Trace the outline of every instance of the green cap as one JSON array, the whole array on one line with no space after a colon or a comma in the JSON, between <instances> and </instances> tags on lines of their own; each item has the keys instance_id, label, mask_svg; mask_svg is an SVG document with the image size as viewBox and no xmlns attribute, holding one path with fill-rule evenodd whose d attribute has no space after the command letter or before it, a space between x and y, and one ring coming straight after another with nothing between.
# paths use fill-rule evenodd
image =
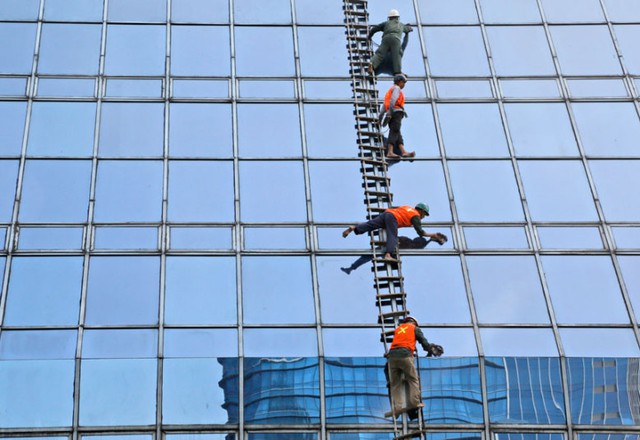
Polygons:
<instances>
[{"instance_id":1,"label":"green cap","mask_svg":"<svg viewBox=\"0 0 640 440\"><path fill-rule=\"evenodd\" d=\"M427 204L423 203L419 203L414 207L417 209L419 209L425 212L428 217L429 215L429 207Z\"/></svg>"}]
</instances>

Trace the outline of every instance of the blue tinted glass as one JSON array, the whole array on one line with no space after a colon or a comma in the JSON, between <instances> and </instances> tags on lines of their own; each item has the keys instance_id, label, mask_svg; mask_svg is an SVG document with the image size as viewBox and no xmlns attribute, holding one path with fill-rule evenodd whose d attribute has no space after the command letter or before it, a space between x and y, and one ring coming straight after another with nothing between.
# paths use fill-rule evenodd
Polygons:
<instances>
[{"instance_id":1,"label":"blue tinted glass","mask_svg":"<svg viewBox=\"0 0 640 440\"><path fill-rule=\"evenodd\" d=\"M612 227L611 229L613 233L615 239L616 247L625 249L625 248L629 249L630 248L640 249L640 228L636 227Z\"/></svg>"},{"instance_id":2,"label":"blue tinted glass","mask_svg":"<svg viewBox=\"0 0 640 440\"><path fill-rule=\"evenodd\" d=\"M556 72L543 26L529 27L510 27L490 27L487 31L494 61L495 68L498 75L554 75ZM527 56L521 56L524 52Z\"/></svg>"},{"instance_id":3,"label":"blue tinted glass","mask_svg":"<svg viewBox=\"0 0 640 440\"><path fill-rule=\"evenodd\" d=\"M622 74L621 68L607 26L551 26L550 31L557 53L563 75L587 75Z\"/></svg>"},{"instance_id":4,"label":"blue tinted glass","mask_svg":"<svg viewBox=\"0 0 640 440\"><path fill-rule=\"evenodd\" d=\"M298 27L301 72L303 76L343 76L349 71L348 58L345 42L344 28L338 27L339 28L327 27L323 28L317 27Z\"/></svg>"},{"instance_id":5,"label":"blue tinted glass","mask_svg":"<svg viewBox=\"0 0 640 440\"><path fill-rule=\"evenodd\" d=\"M137 157L160 156L163 150L164 104L116 103L105 103L102 107L99 153L101 157Z\"/></svg>"},{"instance_id":6,"label":"blue tinted glass","mask_svg":"<svg viewBox=\"0 0 640 440\"><path fill-rule=\"evenodd\" d=\"M426 423L480 423L482 419L482 409L478 360L475 358L444 359L419 359L423 401L426 405L423 411Z\"/></svg>"},{"instance_id":7,"label":"blue tinted glass","mask_svg":"<svg viewBox=\"0 0 640 440\"><path fill-rule=\"evenodd\" d=\"M527 249L530 248L525 230L521 227L504 227L500 228L482 227L464 227L465 240L468 248L473 249Z\"/></svg>"},{"instance_id":8,"label":"blue tinted glass","mask_svg":"<svg viewBox=\"0 0 640 440\"><path fill-rule=\"evenodd\" d=\"M640 156L639 150L640 144L640 121L632 103L573 103L572 106L579 132L586 154L592 156Z\"/></svg>"},{"instance_id":9,"label":"blue tinted glass","mask_svg":"<svg viewBox=\"0 0 640 440\"><path fill-rule=\"evenodd\" d=\"M298 157L302 155L300 132L299 113L297 105L283 104L238 104L238 140L240 155L244 157L272 157L276 156L293 157Z\"/></svg>"},{"instance_id":10,"label":"blue tinted glass","mask_svg":"<svg viewBox=\"0 0 640 440\"><path fill-rule=\"evenodd\" d=\"M98 73L102 26L97 24L47 24L43 24L38 63L38 73L55 74L81 74L94 75Z\"/></svg>"},{"instance_id":11,"label":"blue tinted glass","mask_svg":"<svg viewBox=\"0 0 640 440\"><path fill-rule=\"evenodd\" d=\"M230 228L187 228L171 227L171 249L228 249L232 248L232 232Z\"/></svg>"},{"instance_id":12,"label":"blue tinted glass","mask_svg":"<svg viewBox=\"0 0 640 440\"><path fill-rule=\"evenodd\" d=\"M77 79L55 78L38 78L38 88L37 92L38 96L59 97L95 97L95 79Z\"/></svg>"},{"instance_id":13,"label":"blue tinted glass","mask_svg":"<svg viewBox=\"0 0 640 440\"><path fill-rule=\"evenodd\" d=\"M472 97L483 98L481 97L489 98L493 97L490 81L480 80L478 81L436 81L436 85L438 97L445 98L467 98Z\"/></svg>"},{"instance_id":14,"label":"blue tinted glass","mask_svg":"<svg viewBox=\"0 0 640 440\"><path fill-rule=\"evenodd\" d=\"M619 264L622 272L624 284L626 288L628 295L631 300L632 305L635 312L636 319L640 319L640 273L637 269L640 263L640 258L637 256L618 256Z\"/></svg>"},{"instance_id":15,"label":"blue tinted glass","mask_svg":"<svg viewBox=\"0 0 640 440\"><path fill-rule=\"evenodd\" d=\"M446 357L478 356L478 350L477 345L472 328L429 328L423 328L423 331L430 342L439 344L444 347Z\"/></svg>"},{"instance_id":16,"label":"blue tinted glass","mask_svg":"<svg viewBox=\"0 0 640 440\"><path fill-rule=\"evenodd\" d=\"M592 221L597 220L597 214L582 162L576 161L519 161L519 166L531 215L534 221Z\"/></svg>"},{"instance_id":17,"label":"blue tinted glass","mask_svg":"<svg viewBox=\"0 0 640 440\"><path fill-rule=\"evenodd\" d=\"M168 424L212 424L237 423L238 415L238 393L237 380L230 380L231 376L238 374L237 359L165 359L163 363L163 415L162 422Z\"/></svg>"},{"instance_id":18,"label":"blue tinted glass","mask_svg":"<svg viewBox=\"0 0 640 440\"><path fill-rule=\"evenodd\" d=\"M73 398L74 360L33 360L31 361L0 361L0 387L3 391L0 395L0 427L5 428L67 427L71 427L73 416Z\"/></svg>"},{"instance_id":19,"label":"blue tinted glass","mask_svg":"<svg viewBox=\"0 0 640 440\"><path fill-rule=\"evenodd\" d=\"M279 27L275 28L263 27L237 27L235 30L236 58L237 74L241 76L286 76L293 75L295 71L292 32L292 27ZM265 46L271 49L265 52ZM254 44L259 40L261 44Z\"/></svg>"},{"instance_id":20,"label":"blue tinted glass","mask_svg":"<svg viewBox=\"0 0 640 440\"><path fill-rule=\"evenodd\" d=\"M364 221L362 203L362 178L359 172L360 164L354 161L346 162L329 162L323 161L310 163L311 191L313 206L313 214L315 222L335 222ZM334 196L340 194L339 199Z\"/></svg>"},{"instance_id":21,"label":"blue tinted glass","mask_svg":"<svg viewBox=\"0 0 640 440\"><path fill-rule=\"evenodd\" d=\"M314 0L295 0L296 10L296 16L298 23L311 24L343 24L344 16L342 12L343 1L339 0L325 0L321 3Z\"/></svg>"},{"instance_id":22,"label":"blue tinted glass","mask_svg":"<svg viewBox=\"0 0 640 440\"><path fill-rule=\"evenodd\" d=\"M0 73L30 73L32 69L36 31L36 25L31 23L0 23L0 41L11 41L11 44L4 44L0 46Z\"/></svg>"},{"instance_id":23,"label":"blue tinted glass","mask_svg":"<svg viewBox=\"0 0 640 440\"><path fill-rule=\"evenodd\" d=\"M171 75L210 76L225 76L230 74L230 60L229 31L227 27L178 26L173 26L171 38Z\"/></svg>"},{"instance_id":24,"label":"blue tinted glass","mask_svg":"<svg viewBox=\"0 0 640 440\"><path fill-rule=\"evenodd\" d=\"M490 75L489 68L481 33L479 27L430 27L424 29L423 33L432 74L438 76L459 76Z\"/></svg>"},{"instance_id":25,"label":"blue tinted glass","mask_svg":"<svg viewBox=\"0 0 640 440\"><path fill-rule=\"evenodd\" d=\"M235 259L228 257L168 257L166 264L165 321L169 324L235 324L237 320L237 309Z\"/></svg>"},{"instance_id":26,"label":"blue tinted glass","mask_svg":"<svg viewBox=\"0 0 640 440\"><path fill-rule=\"evenodd\" d=\"M440 157L439 145L432 108L430 104L413 104L408 111L411 117L402 120L402 134L406 141L407 152L415 150L417 155L421 157L431 156L432 157ZM417 166L414 162L413 166Z\"/></svg>"},{"instance_id":27,"label":"blue tinted glass","mask_svg":"<svg viewBox=\"0 0 640 440\"><path fill-rule=\"evenodd\" d=\"M348 329L330 328L323 329L323 336L324 352L325 356L379 356L383 353L384 348L380 341L381 333L380 327L376 327L370 328L352 328ZM345 344L345 340L352 340L359 342L355 345ZM372 319L376 315L370 315Z\"/></svg>"},{"instance_id":28,"label":"blue tinted glass","mask_svg":"<svg viewBox=\"0 0 640 440\"><path fill-rule=\"evenodd\" d=\"M567 359L567 370L569 394L571 401L572 422L578 424L609 425L624 425L637 426L634 400L637 396L638 392L637 386L630 379L638 367L638 359L575 358L577 359Z\"/></svg>"},{"instance_id":29,"label":"blue tinted glass","mask_svg":"<svg viewBox=\"0 0 640 440\"><path fill-rule=\"evenodd\" d=\"M510 132L517 156L577 156L578 152L575 138L565 104L543 103L545 104L504 104Z\"/></svg>"},{"instance_id":30,"label":"blue tinted glass","mask_svg":"<svg viewBox=\"0 0 640 440\"><path fill-rule=\"evenodd\" d=\"M174 97L185 97L190 98L194 97L201 98L227 98L229 95L229 82L226 80L204 80L200 79L190 80L179 80L175 79L173 82L172 92Z\"/></svg>"},{"instance_id":31,"label":"blue tinted glass","mask_svg":"<svg viewBox=\"0 0 640 440\"><path fill-rule=\"evenodd\" d=\"M147 228L135 227L131 228L123 227L117 227L113 228L105 227L98 227L95 231L95 241L94 245L96 249L158 249L158 228Z\"/></svg>"},{"instance_id":32,"label":"blue tinted glass","mask_svg":"<svg viewBox=\"0 0 640 440\"><path fill-rule=\"evenodd\" d=\"M234 0L234 19L236 23L291 23L291 9L289 0Z\"/></svg>"},{"instance_id":33,"label":"blue tinted glass","mask_svg":"<svg viewBox=\"0 0 640 440\"><path fill-rule=\"evenodd\" d=\"M618 22L632 21L636 21L640 20L640 4L633 0L605 0L606 9L610 20Z\"/></svg>"},{"instance_id":34,"label":"blue tinted glass","mask_svg":"<svg viewBox=\"0 0 640 440\"><path fill-rule=\"evenodd\" d=\"M48 161L27 161L25 171L22 200L20 211L20 220L24 222L82 222L86 221L89 198L91 167L91 161Z\"/></svg>"},{"instance_id":35,"label":"blue tinted glass","mask_svg":"<svg viewBox=\"0 0 640 440\"><path fill-rule=\"evenodd\" d=\"M0 221L5 222L9 222L11 221L14 202L14 197L16 189L18 168L18 161L1 160L0 163L0 192L5 195L0 200Z\"/></svg>"},{"instance_id":36,"label":"blue tinted glass","mask_svg":"<svg viewBox=\"0 0 640 440\"><path fill-rule=\"evenodd\" d=\"M82 283L83 258L79 257L28 257L24 258L14 258L12 262L4 325L76 325L78 321L81 287Z\"/></svg>"},{"instance_id":37,"label":"blue tinted glass","mask_svg":"<svg viewBox=\"0 0 640 440\"><path fill-rule=\"evenodd\" d=\"M350 97L352 92L349 83L345 81L314 81L308 80L304 82L305 97L313 99L321 99L342 98L346 99Z\"/></svg>"},{"instance_id":38,"label":"blue tinted glass","mask_svg":"<svg viewBox=\"0 0 640 440\"><path fill-rule=\"evenodd\" d=\"M500 80L500 86L504 97L526 98L527 97L559 97L560 93L557 81L555 80Z\"/></svg>"},{"instance_id":39,"label":"blue tinted glass","mask_svg":"<svg viewBox=\"0 0 640 440\"><path fill-rule=\"evenodd\" d=\"M391 8L398 10L401 14L401 20L406 23L416 23L416 17L413 0L392 0L388 2L378 2L376 1L368 2L369 20L371 24L379 23L381 21L387 19L387 14Z\"/></svg>"},{"instance_id":40,"label":"blue tinted glass","mask_svg":"<svg viewBox=\"0 0 640 440\"><path fill-rule=\"evenodd\" d=\"M118 79L108 79L106 87L105 96L114 97L161 97L163 84L162 80L140 80Z\"/></svg>"},{"instance_id":41,"label":"blue tinted glass","mask_svg":"<svg viewBox=\"0 0 640 440\"><path fill-rule=\"evenodd\" d=\"M135 358L155 358L157 355L157 330L102 330L85 330L83 338L82 355L83 359L95 358L99 359L118 358L130 359Z\"/></svg>"},{"instance_id":42,"label":"blue tinted glass","mask_svg":"<svg viewBox=\"0 0 640 440\"><path fill-rule=\"evenodd\" d=\"M580 440L638 440L640 437L640 435L636 434L622 433L610 433L598 433L578 434L577 437Z\"/></svg>"},{"instance_id":43,"label":"blue tinted glass","mask_svg":"<svg viewBox=\"0 0 640 440\"><path fill-rule=\"evenodd\" d=\"M549 22L581 22L604 21L604 17L599 0L542 0L542 3L546 18Z\"/></svg>"},{"instance_id":44,"label":"blue tinted glass","mask_svg":"<svg viewBox=\"0 0 640 440\"><path fill-rule=\"evenodd\" d=\"M559 433L543 433L537 432L535 433L494 433L496 440L564 440L564 435Z\"/></svg>"},{"instance_id":45,"label":"blue tinted glass","mask_svg":"<svg viewBox=\"0 0 640 440\"><path fill-rule=\"evenodd\" d=\"M327 357L325 361L325 375L326 413L327 423L384 423L382 416L389 408L389 401L384 370L385 359L381 357L370 358L356 357ZM354 439L358 440L371 437L351 437L337 436L332 434L330 439ZM383 434L374 438L386 438Z\"/></svg>"},{"instance_id":46,"label":"blue tinted glass","mask_svg":"<svg viewBox=\"0 0 640 440\"><path fill-rule=\"evenodd\" d=\"M124 222L147 221L158 221L161 215L162 201L162 163L154 161L99 161L98 168L96 196L95 220L99 222Z\"/></svg>"},{"instance_id":47,"label":"blue tinted glass","mask_svg":"<svg viewBox=\"0 0 640 440\"><path fill-rule=\"evenodd\" d=\"M302 228L284 228L269 227L265 228L244 228L244 249L306 249L306 231Z\"/></svg>"},{"instance_id":48,"label":"blue tinted glass","mask_svg":"<svg viewBox=\"0 0 640 440\"><path fill-rule=\"evenodd\" d=\"M542 248L555 249L589 249L587 248L599 249L603 249L603 244L599 229L594 227L577 227L560 227L556 228L548 227L539 227L537 230Z\"/></svg>"},{"instance_id":49,"label":"blue tinted glass","mask_svg":"<svg viewBox=\"0 0 640 440\"><path fill-rule=\"evenodd\" d=\"M244 321L249 324L283 323L310 323L315 322L314 301L311 280L311 269L308 257L243 257L242 263ZM296 310L292 315L291 310Z\"/></svg>"},{"instance_id":50,"label":"blue tinted glass","mask_svg":"<svg viewBox=\"0 0 640 440\"><path fill-rule=\"evenodd\" d=\"M164 335L164 354L165 358L202 358L225 357L238 357L238 337L236 329L166 329Z\"/></svg>"},{"instance_id":51,"label":"blue tinted glass","mask_svg":"<svg viewBox=\"0 0 640 440\"><path fill-rule=\"evenodd\" d=\"M612 79L608 80L604 79L598 79L594 80L566 80L572 97L626 97L629 95L625 87L623 80L617 79Z\"/></svg>"},{"instance_id":52,"label":"blue tinted glass","mask_svg":"<svg viewBox=\"0 0 640 440\"><path fill-rule=\"evenodd\" d=\"M233 163L229 162L183 162L173 161L169 167L169 191L168 198L169 202L168 217L170 221L187 222L221 222L226 221L231 223L234 219Z\"/></svg>"},{"instance_id":53,"label":"blue tinted glass","mask_svg":"<svg viewBox=\"0 0 640 440\"><path fill-rule=\"evenodd\" d=\"M559 358L487 358L485 362L490 419L492 423L553 424L565 424L563 389Z\"/></svg>"},{"instance_id":54,"label":"blue tinted glass","mask_svg":"<svg viewBox=\"0 0 640 440\"><path fill-rule=\"evenodd\" d=\"M411 298L411 309L421 311L417 320L432 323L470 323L469 305L467 300L460 260L458 257L440 256L404 256L402 270L405 277L404 284L405 290ZM425 270L443 275L431 279L428 289L429 294L427 296L423 280L423 274Z\"/></svg>"},{"instance_id":55,"label":"blue tinted glass","mask_svg":"<svg viewBox=\"0 0 640 440\"><path fill-rule=\"evenodd\" d=\"M587 356L593 355L593 346L601 347L598 351L600 355L604 356L619 357L636 357L640 356L640 351L632 329L598 328L561 328L560 333L565 352L568 357Z\"/></svg>"},{"instance_id":56,"label":"blue tinted glass","mask_svg":"<svg viewBox=\"0 0 640 440\"><path fill-rule=\"evenodd\" d=\"M306 210L303 171L301 162L274 162L246 161L240 163L240 193L242 220L246 222L306 222L307 215ZM263 183L269 181L269 186Z\"/></svg>"},{"instance_id":57,"label":"blue tinted glass","mask_svg":"<svg viewBox=\"0 0 640 440\"><path fill-rule=\"evenodd\" d=\"M557 346L554 338L553 331L549 328L481 328L480 331L484 352L486 356L542 356L557 357L558 353ZM528 341L524 345L523 341Z\"/></svg>"},{"instance_id":58,"label":"blue tinted glass","mask_svg":"<svg viewBox=\"0 0 640 440\"><path fill-rule=\"evenodd\" d=\"M507 144L498 106L494 104L439 104L438 108L443 140L448 156L503 156L508 155Z\"/></svg>"},{"instance_id":59,"label":"blue tinted glass","mask_svg":"<svg viewBox=\"0 0 640 440\"><path fill-rule=\"evenodd\" d=\"M4 0L0 5L0 19L5 20L36 20L38 16L40 0Z\"/></svg>"},{"instance_id":60,"label":"blue tinted glass","mask_svg":"<svg viewBox=\"0 0 640 440\"><path fill-rule=\"evenodd\" d=\"M279 329L253 329L249 328L244 330L244 355L248 357L263 357L268 356L280 358L284 357L313 356L317 356L318 350L317 341L317 337L315 329L293 329L289 328ZM290 342L295 339L296 345Z\"/></svg>"},{"instance_id":61,"label":"blue tinted glass","mask_svg":"<svg viewBox=\"0 0 640 440\"><path fill-rule=\"evenodd\" d=\"M317 268L322 318L323 323L361 323L374 324L378 311L376 304L370 297L372 283L370 271L371 265L371 254L359 256L317 257ZM349 273L340 270L345 267ZM364 266L357 270L362 265Z\"/></svg>"},{"instance_id":62,"label":"blue tinted glass","mask_svg":"<svg viewBox=\"0 0 640 440\"><path fill-rule=\"evenodd\" d=\"M305 104L304 109L306 139L309 156L316 157L353 157L357 155L356 135L354 129L353 104Z\"/></svg>"},{"instance_id":63,"label":"blue tinted glass","mask_svg":"<svg viewBox=\"0 0 640 440\"><path fill-rule=\"evenodd\" d=\"M87 325L156 324L158 319L160 259L155 257L92 257L89 268L86 320ZM117 277L112 275L117 272Z\"/></svg>"},{"instance_id":64,"label":"blue tinted glass","mask_svg":"<svg viewBox=\"0 0 640 440\"><path fill-rule=\"evenodd\" d=\"M229 22L229 4L228 0L172 0L171 3L172 12L171 17L172 22L213 23L225 23Z\"/></svg>"},{"instance_id":65,"label":"blue tinted glass","mask_svg":"<svg viewBox=\"0 0 640 440\"><path fill-rule=\"evenodd\" d=\"M163 75L165 64L165 26L113 25L109 25L107 32L107 43L105 67L105 73L109 75Z\"/></svg>"},{"instance_id":66,"label":"blue tinted glass","mask_svg":"<svg viewBox=\"0 0 640 440\"><path fill-rule=\"evenodd\" d=\"M103 12L103 0L45 0L45 12L44 14L45 20L60 21L101 21Z\"/></svg>"},{"instance_id":67,"label":"blue tinted glass","mask_svg":"<svg viewBox=\"0 0 640 440\"><path fill-rule=\"evenodd\" d=\"M0 155L5 156L16 156L20 154L26 115L26 102L0 102Z\"/></svg>"},{"instance_id":68,"label":"blue tinted glass","mask_svg":"<svg viewBox=\"0 0 640 440\"><path fill-rule=\"evenodd\" d=\"M507 161L478 161L474 162L458 161L450 161L449 165L451 174L452 184L459 216L461 221L520 221L524 219L519 195L511 163ZM491 175L491 180L485 177ZM491 193L491 197L485 196Z\"/></svg>"},{"instance_id":69,"label":"blue tinted glass","mask_svg":"<svg viewBox=\"0 0 640 440\"><path fill-rule=\"evenodd\" d=\"M610 258L602 256L542 256L542 262L554 310L558 322L562 324L623 323L629 323L629 318L622 297L617 278Z\"/></svg>"},{"instance_id":70,"label":"blue tinted glass","mask_svg":"<svg viewBox=\"0 0 640 440\"><path fill-rule=\"evenodd\" d=\"M462 24L473 23L478 23L478 17L476 11L474 0L454 0L446 2L441 2L433 0L421 0L418 2L423 23L436 24L443 24L458 23Z\"/></svg>"},{"instance_id":71,"label":"blue tinted glass","mask_svg":"<svg viewBox=\"0 0 640 440\"><path fill-rule=\"evenodd\" d=\"M81 368L79 423L86 426L139 425L147 425L154 424L156 419L156 381L157 365L156 360L148 359L123 359L121 360L83 360Z\"/></svg>"},{"instance_id":72,"label":"blue tinted glass","mask_svg":"<svg viewBox=\"0 0 640 440\"><path fill-rule=\"evenodd\" d=\"M23 77L21 78L16 78L8 77L6 78L0 78L0 96L24 96L26 92L27 79Z\"/></svg>"},{"instance_id":73,"label":"blue tinted glass","mask_svg":"<svg viewBox=\"0 0 640 440\"><path fill-rule=\"evenodd\" d=\"M535 259L527 256L514 256L478 257L469 256L467 260L472 290L479 322L484 323L536 323L549 324L549 318ZM517 298L513 294L517 292Z\"/></svg>"},{"instance_id":74,"label":"blue tinted glass","mask_svg":"<svg viewBox=\"0 0 640 440\"><path fill-rule=\"evenodd\" d=\"M108 20L113 21L140 21L149 22L166 20L166 0L109 0Z\"/></svg>"},{"instance_id":75,"label":"blue tinted glass","mask_svg":"<svg viewBox=\"0 0 640 440\"><path fill-rule=\"evenodd\" d=\"M279 432L274 433L248 433L248 440L271 440L275 439L282 440L314 440L318 439L318 433L299 433Z\"/></svg>"},{"instance_id":76,"label":"blue tinted glass","mask_svg":"<svg viewBox=\"0 0 640 440\"><path fill-rule=\"evenodd\" d=\"M271 80L266 81L254 80L241 80L239 83L239 91L240 97L247 98L296 98L295 82L289 80L285 81Z\"/></svg>"},{"instance_id":77,"label":"blue tinted glass","mask_svg":"<svg viewBox=\"0 0 640 440\"><path fill-rule=\"evenodd\" d=\"M177 434L170 434L166 433L164 437L168 440L235 440L235 433L207 434L197 434L193 433Z\"/></svg>"},{"instance_id":78,"label":"blue tinted glass","mask_svg":"<svg viewBox=\"0 0 640 440\"><path fill-rule=\"evenodd\" d=\"M299 358L286 361L282 359L254 358L245 358L244 363L244 391L245 421L249 424L288 424L319 423L320 402L318 358Z\"/></svg>"},{"instance_id":79,"label":"blue tinted glass","mask_svg":"<svg viewBox=\"0 0 640 440\"><path fill-rule=\"evenodd\" d=\"M536 0L480 0L484 20L488 23L512 23L535 22L540 22L541 20Z\"/></svg>"},{"instance_id":80,"label":"blue tinted glass","mask_svg":"<svg viewBox=\"0 0 640 440\"><path fill-rule=\"evenodd\" d=\"M589 163L596 186L597 191L606 217L608 221L636 221L640 216L640 206L635 203L629 203L628 199L625 195L630 188L637 188L640 183L640 161L598 161L592 160Z\"/></svg>"},{"instance_id":81,"label":"blue tinted glass","mask_svg":"<svg viewBox=\"0 0 640 440\"><path fill-rule=\"evenodd\" d=\"M342 236L342 232L344 231L344 227L337 228L327 227L319 227L316 229L318 242L321 249L339 249L344 250L348 249L355 250L360 250L364 252L370 253L370 240L367 234L358 235L352 234L347 241Z\"/></svg>"},{"instance_id":82,"label":"blue tinted glass","mask_svg":"<svg viewBox=\"0 0 640 440\"><path fill-rule=\"evenodd\" d=\"M177 104L173 103L170 107L170 119L169 140L170 156L175 157L188 157L192 156L209 157L229 157L232 152L232 134L231 105L222 104Z\"/></svg>"},{"instance_id":83,"label":"blue tinted glass","mask_svg":"<svg viewBox=\"0 0 640 440\"><path fill-rule=\"evenodd\" d=\"M74 330L28 330L12 331L4 330L0 337L0 359L5 360L18 360L73 359L75 356L77 332Z\"/></svg>"},{"instance_id":84,"label":"blue tinted glass","mask_svg":"<svg viewBox=\"0 0 640 440\"><path fill-rule=\"evenodd\" d=\"M62 102L35 102L33 106L28 145L28 154L38 156L91 156L93 149L96 112L96 103Z\"/></svg>"}]
</instances>

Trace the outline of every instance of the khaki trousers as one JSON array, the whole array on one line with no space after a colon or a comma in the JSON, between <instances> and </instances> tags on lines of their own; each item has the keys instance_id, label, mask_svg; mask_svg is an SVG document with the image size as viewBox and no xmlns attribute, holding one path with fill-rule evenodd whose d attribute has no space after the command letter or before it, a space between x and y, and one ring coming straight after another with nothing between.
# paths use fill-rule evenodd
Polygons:
<instances>
[{"instance_id":1,"label":"khaki trousers","mask_svg":"<svg viewBox=\"0 0 640 440\"><path fill-rule=\"evenodd\" d=\"M389 357L388 359L390 388L394 407L393 412L398 413L404 408L405 398L405 382L408 389L407 397L406 408L416 408L421 401L421 393L418 375L414 364L414 360L412 356L409 357Z\"/></svg>"}]
</instances>

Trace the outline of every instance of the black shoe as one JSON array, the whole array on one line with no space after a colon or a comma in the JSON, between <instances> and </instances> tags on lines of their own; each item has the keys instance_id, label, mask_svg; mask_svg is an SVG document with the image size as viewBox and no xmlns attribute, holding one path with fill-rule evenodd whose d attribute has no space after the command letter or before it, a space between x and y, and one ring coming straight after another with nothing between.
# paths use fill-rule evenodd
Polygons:
<instances>
[{"instance_id":1,"label":"black shoe","mask_svg":"<svg viewBox=\"0 0 640 440\"><path fill-rule=\"evenodd\" d=\"M339 269L348 275L350 275L350 274L352 270L353 269L342 267Z\"/></svg>"}]
</instances>

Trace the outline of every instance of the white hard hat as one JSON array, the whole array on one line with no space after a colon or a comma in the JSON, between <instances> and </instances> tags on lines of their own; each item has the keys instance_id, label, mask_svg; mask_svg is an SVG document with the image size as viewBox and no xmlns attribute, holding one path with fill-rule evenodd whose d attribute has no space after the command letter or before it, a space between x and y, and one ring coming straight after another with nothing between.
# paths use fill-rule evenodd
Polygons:
<instances>
[{"instance_id":1,"label":"white hard hat","mask_svg":"<svg viewBox=\"0 0 640 440\"><path fill-rule=\"evenodd\" d=\"M401 16L400 15L399 11L395 9L391 9L388 14L388 18L397 17Z\"/></svg>"}]
</instances>

